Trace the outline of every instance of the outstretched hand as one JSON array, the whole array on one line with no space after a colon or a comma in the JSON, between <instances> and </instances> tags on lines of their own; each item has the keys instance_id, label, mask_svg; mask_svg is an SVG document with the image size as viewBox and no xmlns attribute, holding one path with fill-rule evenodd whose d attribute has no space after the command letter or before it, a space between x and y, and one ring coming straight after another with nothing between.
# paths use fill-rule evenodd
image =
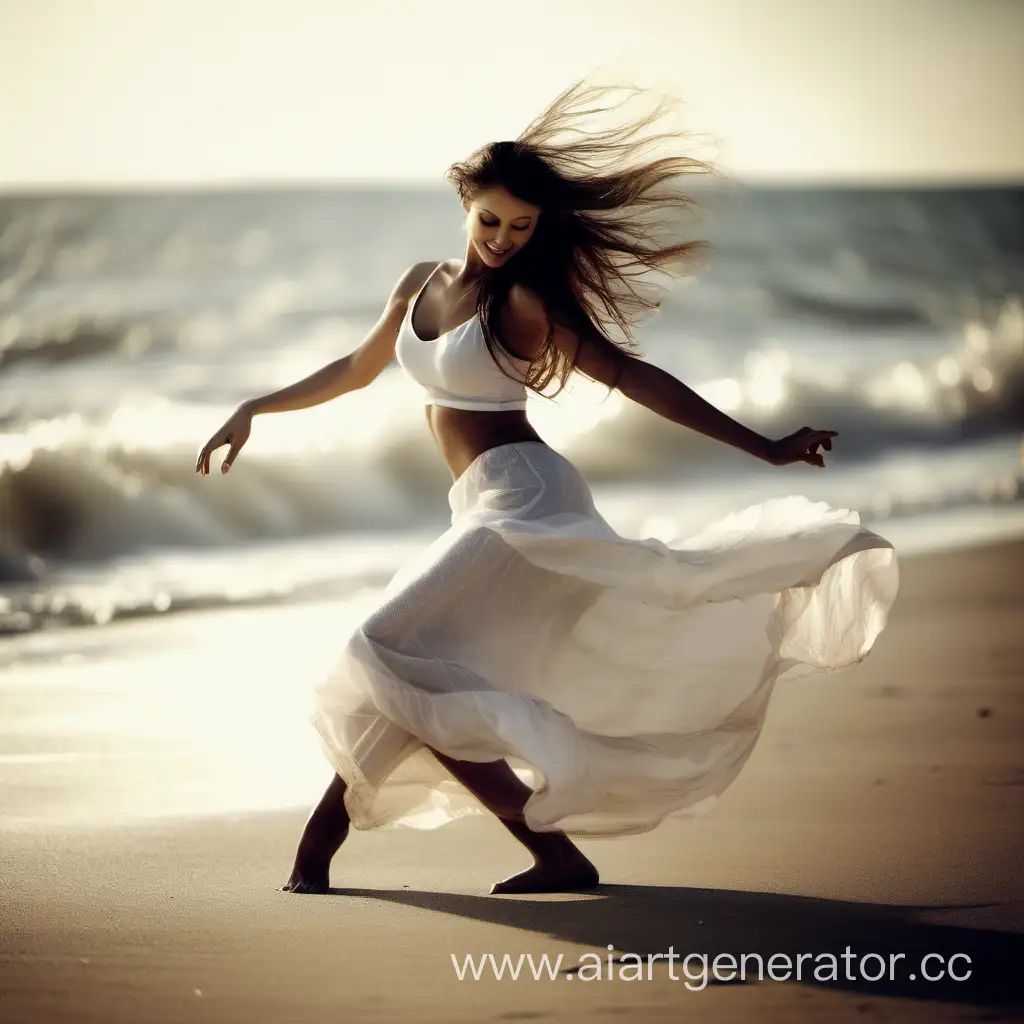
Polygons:
<instances>
[{"instance_id":1,"label":"outstretched hand","mask_svg":"<svg viewBox=\"0 0 1024 1024\"><path fill-rule=\"evenodd\" d=\"M242 406L232 414L204 445L198 457L195 471L203 476L210 474L210 459L212 452L226 444L231 446L222 463L221 468L222 473L226 473L250 435L252 415Z\"/></svg>"},{"instance_id":2,"label":"outstretched hand","mask_svg":"<svg viewBox=\"0 0 1024 1024\"><path fill-rule=\"evenodd\" d=\"M809 427L804 427L789 436L770 442L765 457L765 461L780 466L802 461L821 468L825 468L824 455L817 449L824 448L827 452L832 450L832 440L839 432L830 430L815 430Z\"/></svg>"}]
</instances>

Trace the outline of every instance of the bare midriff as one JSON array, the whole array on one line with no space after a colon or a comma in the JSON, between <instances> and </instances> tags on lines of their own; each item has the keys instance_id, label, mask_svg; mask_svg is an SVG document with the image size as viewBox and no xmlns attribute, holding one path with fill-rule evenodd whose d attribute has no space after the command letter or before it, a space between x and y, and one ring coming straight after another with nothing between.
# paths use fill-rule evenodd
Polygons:
<instances>
[{"instance_id":1,"label":"bare midriff","mask_svg":"<svg viewBox=\"0 0 1024 1024\"><path fill-rule=\"evenodd\" d=\"M526 440L545 443L530 423L524 410L491 411L463 410L443 406L427 405L425 409L428 424L453 479L457 480L471 463L483 452L499 445Z\"/></svg>"}]
</instances>

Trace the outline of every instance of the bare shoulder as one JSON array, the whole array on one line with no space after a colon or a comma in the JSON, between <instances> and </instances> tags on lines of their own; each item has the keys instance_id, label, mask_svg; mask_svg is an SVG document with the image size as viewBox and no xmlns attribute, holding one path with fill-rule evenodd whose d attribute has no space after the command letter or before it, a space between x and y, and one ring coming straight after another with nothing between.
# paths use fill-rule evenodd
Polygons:
<instances>
[{"instance_id":1,"label":"bare shoulder","mask_svg":"<svg viewBox=\"0 0 1024 1024\"><path fill-rule=\"evenodd\" d=\"M545 325L548 321L546 310L543 302L530 287L520 282L516 282L509 288L508 299L508 307L513 319L521 321L525 324L536 325Z\"/></svg>"},{"instance_id":2,"label":"bare shoulder","mask_svg":"<svg viewBox=\"0 0 1024 1024\"><path fill-rule=\"evenodd\" d=\"M572 366L587 376L612 388L618 387L623 359L629 359L629 354L618 352L612 343L599 345L590 337L582 337L574 330L550 318L543 300L529 287L518 282L509 289L507 335L514 349L526 357L535 358L539 353L550 331L553 345L572 361Z\"/></svg>"},{"instance_id":3,"label":"bare shoulder","mask_svg":"<svg viewBox=\"0 0 1024 1024\"><path fill-rule=\"evenodd\" d=\"M352 380L357 388L365 387L374 380L395 357L395 350L398 336L412 298L438 263L438 261L416 263L406 269L395 284L380 316L361 344L350 353Z\"/></svg>"},{"instance_id":4,"label":"bare shoulder","mask_svg":"<svg viewBox=\"0 0 1024 1024\"><path fill-rule=\"evenodd\" d=\"M503 339L513 351L527 358L535 358L540 352L548 333L554 325L550 321L544 303L534 291L520 282L516 282L509 289L507 305L503 313L501 323Z\"/></svg>"},{"instance_id":5,"label":"bare shoulder","mask_svg":"<svg viewBox=\"0 0 1024 1024\"><path fill-rule=\"evenodd\" d=\"M443 261L426 261L416 263L408 267L400 277L393 288L388 302L389 306L404 306L408 304L429 276Z\"/></svg>"}]
</instances>

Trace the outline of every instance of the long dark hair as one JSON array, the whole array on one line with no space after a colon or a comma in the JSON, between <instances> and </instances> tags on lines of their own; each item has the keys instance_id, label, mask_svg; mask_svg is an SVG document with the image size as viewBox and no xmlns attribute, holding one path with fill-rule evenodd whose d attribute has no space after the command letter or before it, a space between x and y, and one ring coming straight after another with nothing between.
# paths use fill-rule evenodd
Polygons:
<instances>
[{"instance_id":1,"label":"long dark hair","mask_svg":"<svg viewBox=\"0 0 1024 1024\"><path fill-rule=\"evenodd\" d=\"M632 331L657 309L667 288L654 282L682 276L693 268L710 244L703 240L679 240L679 214L697 213L695 201L679 189L680 176L693 173L716 174L711 165L688 155L651 156L651 147L675 144L689 133L674 131L643 134L675 107L673 98L624 84L590 84L582 79L562 92L516 140L489 143L448 168L445 176L466 207L479 190L497 186L542 209L533 236L506 266L491 270L483 277L476 306L487 348L501 370L513 377L496 353L515 354L500 341L500 319L513 283L522 282L541 299L549 320L545 344L526 370L525 384L538 393L557 377L561 392L577 362L554 346L552 323L564 325L613 356L621 372L631 351L637 351ZM654 111L611 127L586 128L586 118L606 115L635 99L655 99ZM606 102L616 92L623 98L613 104Z\"/></svg>"}]
</instances>

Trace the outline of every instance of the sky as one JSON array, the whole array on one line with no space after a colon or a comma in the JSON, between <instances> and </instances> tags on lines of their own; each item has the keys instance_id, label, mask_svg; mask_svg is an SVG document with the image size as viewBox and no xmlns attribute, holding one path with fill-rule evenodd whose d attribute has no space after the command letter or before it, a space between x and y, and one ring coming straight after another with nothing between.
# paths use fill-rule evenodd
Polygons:
<instances>
[{"instance_id":1,"label":"sky","mask_svg":"<svg viewBox=\"0 0 1024 1024\"><path fill-rule=\"evenodd\" d=\"M0 192L42 188L357 181L441 182L445 168L488 140L515 137L567 84L601 66L616 66L667 84L685 99L685 125L718 143L711 153L724 172L752 182L1024 182L1024 0L527 0L452 4L415 0L0 0Z\"/></svg>"}]
</instances>

